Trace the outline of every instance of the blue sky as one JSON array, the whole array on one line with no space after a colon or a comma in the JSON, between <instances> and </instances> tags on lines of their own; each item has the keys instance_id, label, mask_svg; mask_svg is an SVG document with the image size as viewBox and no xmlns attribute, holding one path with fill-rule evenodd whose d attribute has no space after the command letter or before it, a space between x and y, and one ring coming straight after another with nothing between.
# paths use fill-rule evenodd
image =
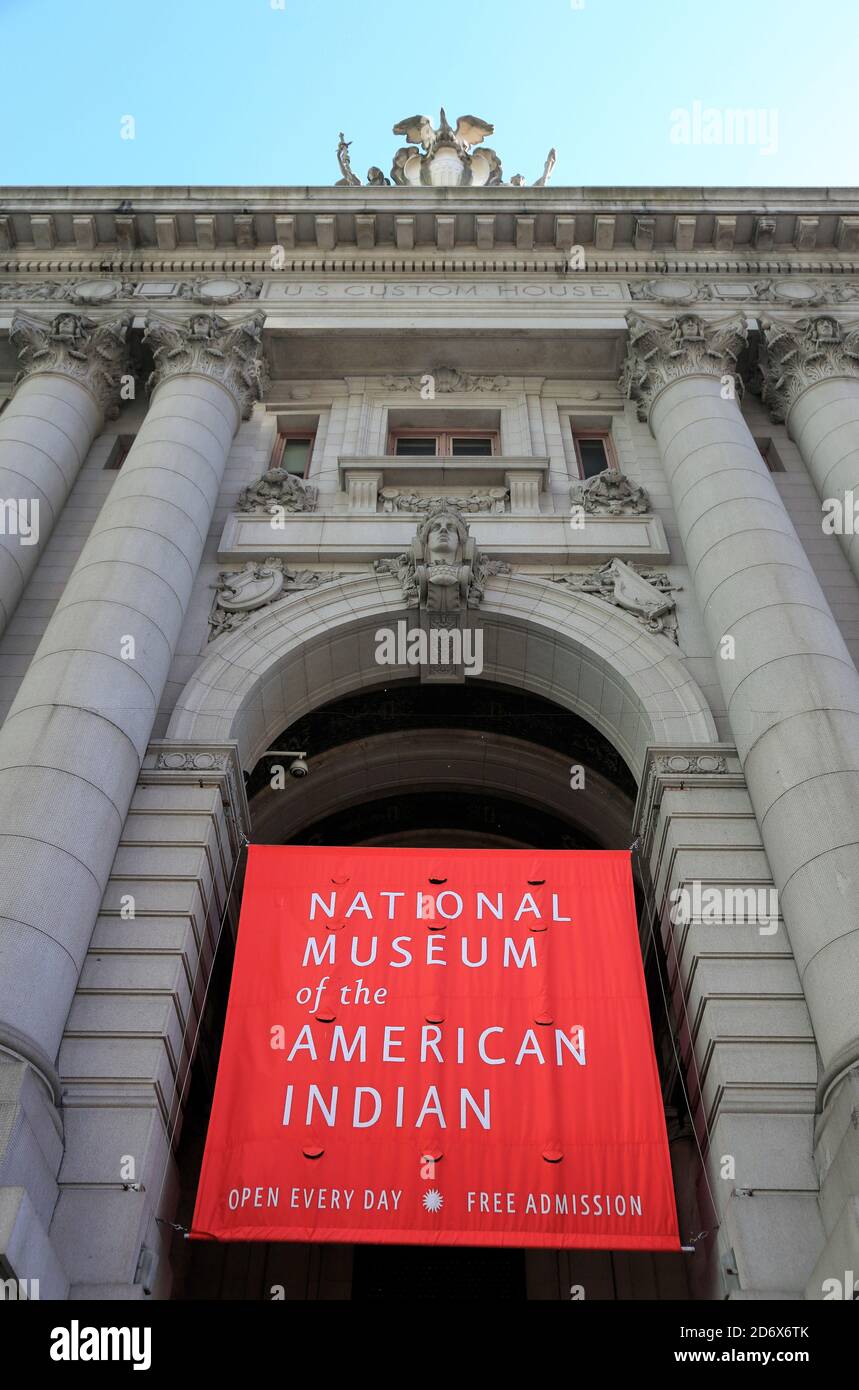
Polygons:
<instances>
[{"instance_id":1,"label":"blue sky","mask_svg":"<svg viewBox=\"0 0 859 1390\"><path fill-rule=\"evenodd\" d=\"M339 176L334 153L341 128L352 142L353 169L363 178L372 163L388 170L399 139L390 133L394 122L417 113L473 114L493 122L506 179L520 171L530 183L540 174L549 146L558 146L555 185L859 185L856 103L859 0L584 0L435 0L413 5L402 0L0 0L0 184L331 184ZM727 143L727 111L755 111L754 144ZM122 117L134 116L134 140L120 138ZM689 143L676 142L683 133L678 111L690 112ZM697 101L702 125L690 124Z\"/></svg>"}]
</instances>

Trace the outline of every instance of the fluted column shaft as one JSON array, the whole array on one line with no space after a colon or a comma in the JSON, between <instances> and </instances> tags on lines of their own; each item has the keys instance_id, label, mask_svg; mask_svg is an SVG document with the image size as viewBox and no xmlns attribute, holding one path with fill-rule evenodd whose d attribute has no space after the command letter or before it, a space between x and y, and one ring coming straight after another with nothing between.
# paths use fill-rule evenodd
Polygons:
<instances>
[{"instance_id":1,"label":"fluted column shaft","mask_svg":"<svg viewBox=\"0 0 859 1390\"><path fill-rule=\"evenodd\" d=\"M763 330L766 347L762 360L765 399L775 421L785 421L819 493L830 534L836 534L855 575L859 578L859 326L840 323L823 314L793 323L764 323Z\"/></svg>"},{"instance_id":2,"label":"fluted column shaft","mask_svg":"<svg viewBox=\"0 0 859 1390\"><path fill-rule=\"evenodd\" d=\"M857 908L859 848L859 676L780 497L732 394L736 358L745 338L743 325L707 325L690 314L668 326L631 319L631 347L623 381L649 420L664 463L685 554L727 704L729 719L776 884L824 1066L825 1082L859 1058L859 915ZM734 638L734 659L722 657L724 637Z\"/></svg>"},{"instance_id":3,"label":"fluted column shaft","mask_svg":"<svg viewBox=\"0 0 859 1390\"><path fill-rule=\"evenodd\" d=\"M148 414L76 565L0 733L0 800L7 809L0 839L0 1035L25 1056L44 1061L55 1057L181 628L212 517L229 448L240 419L260 390L260 321L227 330L219 320L198 315L189 334L172 325L153 325L147 336L156 345L157 383Z\"/></svg>"},{"instance_id":4,"label":"fluted column shaft","mask_svg":"<svg viewBox=\"0 0 859 1390\"><path fill-rule=\"evenodd\" d=\"M17 315L10 336L18 352L21 368L15 393L0 418L0 502L5 510L0 528L0 634L4 630L43 551L74 482L105 417L115 409L116 385L124 354L126 319L98 326L80 315L64 314L47 324Z\"/></svg>"}]
</instances>

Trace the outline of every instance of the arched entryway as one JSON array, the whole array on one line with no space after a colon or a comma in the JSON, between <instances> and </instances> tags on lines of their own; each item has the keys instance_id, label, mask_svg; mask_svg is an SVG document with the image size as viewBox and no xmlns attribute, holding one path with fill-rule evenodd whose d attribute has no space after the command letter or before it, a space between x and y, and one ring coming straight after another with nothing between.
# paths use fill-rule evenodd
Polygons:
<instances>
[{"instance_id":1,"label":"arched entryway","mask_svg":"<svg viewBox=\"0 0 859 1390\"><path fill-rule=\"evenodd\" d=\"M629 847L639 768L651 742L707 743L716 738L710 711L668 640L646 632L632 618L586 596L549 593L543 581L492 581L481 617L486 626L486 668L482 677L459 686L420 685L411 670L382 672L373 659L375 630L400 609L399 588L363 579L318 591L312 623L299 601L287 600L238 633L217 643L178 705L169 735L186 739L236 739L242 751L254 840L261 843L390 844L526 848ZM288 1298L570 1298L579 1285L601 1298L686 1296L681 1257L642 1254L436 1251L423 1260L413 1251L275 1246L219 1248L195 1246L177 1262L176 1296L265 1298L278 1285ZM196 1068L180 1160L186 1208L193 1193L205 1131L212 1073ZM271 749L306 748L311 769L308 778L273 787ZM659 963L652 951L648 961L657 1049L664 1052L666 1022L655 976ZM229 977L229 960L218 963L209 1028L217 1030ZM675 1100L666 1074L666 1107Z\"/></svg>"}]
</instances>

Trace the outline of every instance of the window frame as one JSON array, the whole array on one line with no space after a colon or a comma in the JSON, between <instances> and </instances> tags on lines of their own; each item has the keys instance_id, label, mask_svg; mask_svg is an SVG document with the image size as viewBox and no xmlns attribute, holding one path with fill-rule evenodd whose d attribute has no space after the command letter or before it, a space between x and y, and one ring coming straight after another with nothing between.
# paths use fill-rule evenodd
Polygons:
<instances>
[{"instance_id":1,"label":"window frame","mask_svg":"<svg viewBox=\"0 0 859 1390\"><path fill-rule=\"evenodd\" d=\"M417 429L406 429L394 428L389 431L388 444L388 456L418 460L431 457L450 459L470 457L466 454L452 454L452 439L477 438L490 440L491 454L473 456L484 458L500 456L500 431L485 429L439 429L435 428ZM396 446L398 439L409 438L434 438L437 446L435 455L397 455Z\"/></svg>"},{"instance_id":2,"label":"window frame","mask_svg":"<svg viewBox=\"0 0 859 1390\"><path fill-rule=\"evenodd\" d=\"M123 433L113 436L114 442L103 466L104 470L117 472L121 470L135 442L136 434Z\"/></svg>"},{"instance_id":3,"label":"window frame","mask_svg":"<svg viewBox=\"0 0 859 1390\"><path fill-rule=\"evenodd\" d=\"M580 441L600 440L603 444L608 469L619 472L618 463L610 430L601 429L578 429L571 423L571 431L573 442L575 458L579 482L587 481L580 448Z\"/></svg>"},{"instance_id":4,"label":"window frame","mask_svg":"<svg viewBox=\"0 0 859 1390\"><path fill-rule=\"evenodd\" d=\"M300 441L308 444L307 458L303 475L291 474L291 476L300 477L306 480L310 474L316 439L316 431L310 430L290 430L283 432L278 432L270 464L270 469L280 469L283 464L283 459L287 443Z\"/></svg>"}]
</instances>

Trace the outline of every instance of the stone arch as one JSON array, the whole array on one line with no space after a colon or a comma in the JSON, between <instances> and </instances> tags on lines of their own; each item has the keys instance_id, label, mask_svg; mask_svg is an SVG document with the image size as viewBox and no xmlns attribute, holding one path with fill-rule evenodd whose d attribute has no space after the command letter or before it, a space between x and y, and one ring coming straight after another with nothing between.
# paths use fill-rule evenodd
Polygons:
<instances>
[{"instance_id":1,"label":"stone arch","mask_svg":"<svg viewBox=\"0 0 859 1390\"><path fill-rule=\"evenodd\" d=\"M627 848L632 807L629 796L589 764L584 786L570 795L570 757L562 752L504 734L488 736L482 729L394 729L333 746L313 756L313 776L275 791L267 784L253 796L255 843L280 843L332 815L406 793L441 791L453 799L464 793L495 794L518 802L538 812L549 811L560 820L586 827L602 848Z\"/></svg>"},{"instance_id":2,"label":"stone arch","mask_svg":"<svg viewBox=\"0 0 859 1390\"><path fill-rule=\"evenodd\" d=\"M705 697L668 638L650 632L627 613L598 598L531 576L514 575L491 578L479 613L485 644L483 680L531 691L579 714L607 737L639 780L649 744L685 746L717 742L717 730ZM251 769L281 731L311 709L358 690L413 677L414 668L380 667L375 659L376 631L406 616L400 586L390 575L365 575L287 597L214 644L177 701L166 736L177 741L237 742L243 767Z\"/></svg>"}]
</instances>

